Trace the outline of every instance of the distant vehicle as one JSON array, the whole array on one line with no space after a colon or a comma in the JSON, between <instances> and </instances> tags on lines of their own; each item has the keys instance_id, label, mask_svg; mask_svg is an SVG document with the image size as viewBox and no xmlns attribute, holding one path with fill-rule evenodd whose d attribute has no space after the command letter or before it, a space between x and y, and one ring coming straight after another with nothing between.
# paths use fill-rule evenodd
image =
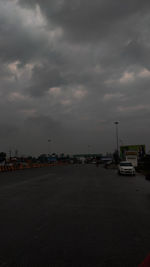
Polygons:
<instances>
[{"instance_id":1,"label":"distant vehicle","mask_svg":"<svg viewBox=\"0 0 150 267\"><path fill-rule=\"evenodd\" d=\"M137 151L126 151L125 154L126 161L130 162L130 164L131 162L133 166L136 167L138 166L138 155Z\"/></svg>"},{"instance_id":2,"label":"distant vehicle","mask_svg":"<svg viewBox=\"0 0 150 267\"><path fill-rule=\"evenodd\" d=\"M102 162L100 163L104 163L112 161L112 157L106 157L108 156L104 157L101 157L100 161Z\"/></svg>"},{"instance_id":3,"label":"distant vehicle","mask_svg":"<svg viewBox=\"0 0 150 267\"><path fill-rule=\"evenodd\" d=\"M84 157L80 157L79 160L81 164L84 164L85 162L85 158Z\"/></svg>"},{"instance_id":4,"label":"distant vehicle","mask_svg":"<svg viewBox=\"0 0 150 267\"><path fill-rule=\"evenodd\" d=\"M131 162L125 161L123 161L119 163L118 168L118 174L121 175L135 175L135 169Z\"/></svg>"},{"instance_id":5,"label":"distant vehicle","mask_svg":"<svg viewBox=\"0 0 150 267\"><path fill-rule=\"evenodd\" d=\"M11 162L6 162L5 166L7 166L10 167L8 166L12 167L13 165L13 163Z\"/></svg>"},{"instance_id":6,"label":"distant vehicle","mask_svg":"<svg viewBox=\"0 0 150 267\"><path fill-rule=\"evenodd\" d=\"M111 167L115 164L114 163L111 159L111 161L107 161L104 166L106 169L111 168L113 168Z\"/></svg>"},{"instance_id":7,"label":"distant vehicle","mask_svg":"<svg viewBox=\"0 0 150 267\"><path fill-rule=\"evenodd\" d=\"M96 160L92 160L91 163L92 164L96 164L98 162Z\"/></svg>"}]
</instances>

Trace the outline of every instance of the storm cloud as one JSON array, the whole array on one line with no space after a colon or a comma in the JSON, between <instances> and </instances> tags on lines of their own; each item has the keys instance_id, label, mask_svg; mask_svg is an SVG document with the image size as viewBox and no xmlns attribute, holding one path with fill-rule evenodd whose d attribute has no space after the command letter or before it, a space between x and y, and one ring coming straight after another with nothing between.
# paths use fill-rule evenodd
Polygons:
<instances>
[{"instance_id":1,"label":"storm cloud","mask_svg":"<svg viewBox=\"0 0 150 267\"><path fill-rule=\"evenodd\" d=\"M149 127L150 106L149 102L150 92L150 37L149 33L150 19L150 2L137 0L130 1L90 0L55 0L50 1L34 0L0 0L0 97L1 111L0 115L2 130L1 135L2 141L1 150L7 151L10 146L18 149L22 154L33 154L48 153L48 148L58 153L87 153L89 145L92 153L113 152L116 146L114 121L119 120L119 139L125 144L146 144L148 152L150 148L149 136L150 132ZM47 139L51 139L51 149L49 147Z\"/></svg>"}]
</instances>

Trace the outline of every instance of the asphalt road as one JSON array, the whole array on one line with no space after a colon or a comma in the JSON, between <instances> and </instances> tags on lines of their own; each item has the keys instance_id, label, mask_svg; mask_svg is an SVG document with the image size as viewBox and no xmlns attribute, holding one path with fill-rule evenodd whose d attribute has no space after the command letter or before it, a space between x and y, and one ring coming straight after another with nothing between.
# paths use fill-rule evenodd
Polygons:
<instances>
[{"instance_id":1,"label":"asphalt road","mask_svg":"<svg viewBox=\"0 0 150 267\"><path fill-rule=\"evenodd\" d=\"M146 256L150 251L150 182L146 181L142 175L137 174L137 177L126 177L118 176L116 170L107 170L102 167L97 167L93 165L79 165L77 166L64 166L35 169L4 173L0 173L0 266L48 266L52 267L63 266L110 266L137 266Z\"/></svg>"}]
</instances>

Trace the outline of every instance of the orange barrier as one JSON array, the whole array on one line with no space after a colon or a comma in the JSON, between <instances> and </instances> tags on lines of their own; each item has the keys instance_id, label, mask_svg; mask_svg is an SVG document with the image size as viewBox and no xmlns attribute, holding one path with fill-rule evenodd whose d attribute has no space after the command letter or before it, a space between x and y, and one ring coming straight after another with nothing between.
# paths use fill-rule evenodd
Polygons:
<instances>
[{"instance_id":1,"label":"orange barrier","mask_svg":"<svg viewBox=\"0 0 150 267\"><path fill-rule=\"evenodd\" d=\"M11 166L11 171L14 171L15 170L14 166Z\"/></svg>"},{"instance_id":2,"label":"orange barrier","mask_svg":"<svg viewBox=\"0 0 150 267\"><path fill-rule=\"evenodd\" d=\"M22 164L15 164L10 166L6 166L4 165L0 166L0 172L4 172L13 171L26 169L37 168L43 168L45 167L58 166L56 165L60 166L67 165L67 163L61 162L55 162L51 163L27 163L26 165Z\"/></svg>"},{"instance_id":3,"label":"orange barrier","mask_svg":"<svg viewBox=\"0 0 150 267\"><path fill-rule=\"evenodd\" d=\"M2 170L4 173L7 169L7 167L6 166L2 166Z\"/></svg>"},{"instance_id":4,"label":"orange barrier","mask_svg":"<svg viewBox=\"0 0 150 267\"><path fill-rule=\"evenodd\" d=\"M3 172L6 170L5 167L6 166L1 166L2 173Z\"/></svg>"},{"instance_id":5,"label":"orange barrier","mask_svg":"<svg viewBox=\"0 0 150 267\"><path fill-rule=\"evenodd\" d=\"M10 166L6 166L6 171L9 171L10 170Z\"/></svg>"},{"instance_id":6,"label":"orange barrier","mask_svg":"<svg viewBox=\"0 0 150 267\"><path fill-rule=\"evenodd\" d=\"M30 165L28 163L26 167L28 170L30 167Z\"/></svg>"}]
</instances>

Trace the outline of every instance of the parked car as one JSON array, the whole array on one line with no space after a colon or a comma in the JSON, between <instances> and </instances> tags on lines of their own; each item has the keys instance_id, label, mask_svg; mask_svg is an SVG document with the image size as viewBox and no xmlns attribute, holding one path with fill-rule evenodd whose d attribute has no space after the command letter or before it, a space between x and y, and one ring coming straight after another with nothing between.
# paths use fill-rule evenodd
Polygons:
<instances>
[{"instance_id":1,"label":"parked car","mask_svg":"<svg viewBox=\"0 0 150 267\"><path fill-rule=\"evenodd\" d=\"M135 169L131 162L125 161L123 161L119 163L118 168L118 174L121 175L135 175Z\"/></svg>"}]
</instances>

